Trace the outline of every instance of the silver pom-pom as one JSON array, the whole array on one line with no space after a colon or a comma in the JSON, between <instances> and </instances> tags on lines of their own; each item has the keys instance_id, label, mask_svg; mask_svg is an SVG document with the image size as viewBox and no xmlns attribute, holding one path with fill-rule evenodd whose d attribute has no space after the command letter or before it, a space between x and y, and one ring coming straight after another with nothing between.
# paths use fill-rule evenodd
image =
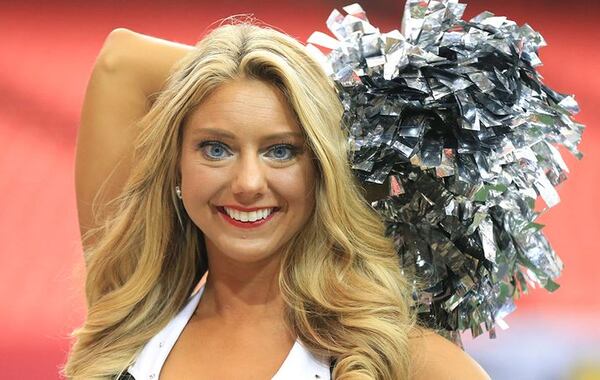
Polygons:
<instances>
[{"instance_id":1,"label":"silver pom-pom","mask_svg":"<svg viewBox=\"0 0 600 380\"><path fill-rule=\"evenodd\" d=\"M541 64L537 51L546 44L541 35L527 25L519 26L514 21L485 12L468 21L461 20L466 5L450 0L424 2L408 0L401 29L383 33L369 22L363 9L357 4L345 7L346 16L334 9L326 24L334 37L316 31L309 39L308 49L323 65L334 81L345 110L343 125L347 130L355 174L367 188L374 207L386 221L388 235L393 238L405 272L418 277L425 285L414 292L415 305L423 322L460 342L460 332L468 329L477 337L486 329L493 338L496 325L504 325L502 319L515 308L512 299L527 291L528 284L539 284L551 292L559 287L554 281L564 266L540 230L542 226L534 221L540 212L534 209L534 202L540 195L548 208L560 202L555 186L566 178L567 168L557 148L561 144L580 159L581 155L577 148L584 128L570 117L579 111L574 97L557 93L544 85L535 67ZM313 45L331 49L327 56Z\"/></svg>"}]
</instances>

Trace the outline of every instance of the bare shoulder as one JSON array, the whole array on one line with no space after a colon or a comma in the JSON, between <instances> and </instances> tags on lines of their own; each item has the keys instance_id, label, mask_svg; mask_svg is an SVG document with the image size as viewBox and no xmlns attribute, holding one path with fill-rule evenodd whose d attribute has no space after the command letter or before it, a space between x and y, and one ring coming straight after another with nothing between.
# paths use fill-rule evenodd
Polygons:
<instances>
[{"instance_id":1,"label":"bare shoulder","mask_svg":"<svg viewBox=\"0 0 600 380\"><path fill-rule=\"evenodd\" d=\"M416 380L427 380L431 379L448 380L489 380L490 376L485 371L478 363L459 347L452 342L431 330L424 329L420 329L411 334L410 341L410 353L412 361L412 374L411 379Z\"/></svg>"}]
</instances>

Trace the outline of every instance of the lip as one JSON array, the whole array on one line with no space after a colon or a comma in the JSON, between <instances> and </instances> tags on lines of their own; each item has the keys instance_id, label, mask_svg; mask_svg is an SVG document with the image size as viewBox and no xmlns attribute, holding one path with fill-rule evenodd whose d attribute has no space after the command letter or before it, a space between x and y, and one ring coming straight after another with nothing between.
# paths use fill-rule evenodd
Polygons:
<instances>
[{"instance_id":1,"label":"lip","mask_svg":"<svg viewBox=\"0 0 600 380\"><path fill-rule=\"evenodd\" d=\"M253 222L244 222L238 221L230 217L225 211L223 207L217 207L218 212L226 222L236 227L246 229L252 229L260 227L272 220L275 215L278 211L276 207L266 218Z\"/></svg>"},{"instance_id":2,"label":"lip","mask_svg":"<svg viewBox=\"0 0 600 380\"><path fill-rule=\"evenodd\" d=\"M270 208L275 209L275 211L279 210L279 208L275 206L268 206L258 207L246 208L241 206L233 205L222 205L217 207L225 207L245 212L250 212L258 210L266 209Z\"/></svg>"}]
</instances>

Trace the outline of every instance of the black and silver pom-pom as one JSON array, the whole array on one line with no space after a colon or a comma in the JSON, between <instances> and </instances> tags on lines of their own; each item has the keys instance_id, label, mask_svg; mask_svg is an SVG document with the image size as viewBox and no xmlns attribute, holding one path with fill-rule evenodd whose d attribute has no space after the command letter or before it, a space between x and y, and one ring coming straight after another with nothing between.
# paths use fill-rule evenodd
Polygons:
<instances>
[{"instance_id":1,"label":"black and silver pom-pom","mask_svg":"<svg viewBox=\"0 0 600 380\"><path fill-rule=\"evenodd\" d=\"M453 0L429 1L407 0L401 31L382 33L367 20L364 10L357 4L345 7L346 16L334 9L326 23L334 37L315 31L306 45L334 80L345 109L343 124L348 133L354 172L369 191L373 206L386 221L387 232L394 240L405 271L418 276L423 281L422 288L415 288L415 303L421 320L429 326L440 330L460 344L460 332L469 329L475 337L483 332L482 323L491 337L495 337L495 325L504 326L503 318L515 308L513 299L527 290L528 284L539 284L551 292L559 286L554 281L564 266L540 230L534 203L540 195L548 208L560 202L555 186L566 178L567 168L557 148L561 144L576 156L582 157L577 149L584 127L570 119L579 109L573 97L557 93L544 85L535 67L541 64L536 51L546 43L529 25L518 26L514 21L485 12L468 21L461 20L466 5ZM331 49L327 56L313 45Z\"/></svg>"}]
</instances>

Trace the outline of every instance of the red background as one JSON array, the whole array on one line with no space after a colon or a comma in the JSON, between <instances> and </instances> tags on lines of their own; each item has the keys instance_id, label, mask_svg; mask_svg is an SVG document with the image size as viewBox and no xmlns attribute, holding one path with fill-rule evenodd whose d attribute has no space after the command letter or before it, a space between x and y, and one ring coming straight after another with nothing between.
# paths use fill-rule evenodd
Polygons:
<instances>
[{"instance_id":1,"label":"red background","mask_svg":"<svg viewBox=\"0 0 600 380\"><path fill-rule=\"evenodd\" d=\"M191 1L169 2L165 1L39 2L0 2L0 327L0 376L4 379L55 379L59 365L64 362L69 345L68 333L84 320L82 255L77 226L73 174L75 140L85 88L96 56L107 34L116 27L125 27L139 32L194 45L212 22L233 14L250 13L304 41L315 30L326 32L325 21L330 11L348 4L340 1L224 1L215 2ZM559 188L562 202L542 217L546 235L565 263L565 269L558 281L562 287L553 294L538 289L517 302L518 310L506 320L510 323L549 317L568 322L564 327L566 335L580 332L600 338L600 327L587 321L600 320L600 299L598 295L599 245L600 148L599 113L595 103L600 86L597 17L600 6L592 3L539 0L511 1L468 1L467 19L484 10L507 16L521 24L526 22L542 33L549 45L540 51L544 66L540 69L550 87L564 93L574 93L582 110L576 119L587 126L581 147L585 159L578 161L563 151L572 174ZM399 27L404 1L362 1L370 21L384 31ZM501 338L518 332L510 329L499 333ZM477 347L475 343L469 351L477 357Z\"/></svg>"}]
</instances>

